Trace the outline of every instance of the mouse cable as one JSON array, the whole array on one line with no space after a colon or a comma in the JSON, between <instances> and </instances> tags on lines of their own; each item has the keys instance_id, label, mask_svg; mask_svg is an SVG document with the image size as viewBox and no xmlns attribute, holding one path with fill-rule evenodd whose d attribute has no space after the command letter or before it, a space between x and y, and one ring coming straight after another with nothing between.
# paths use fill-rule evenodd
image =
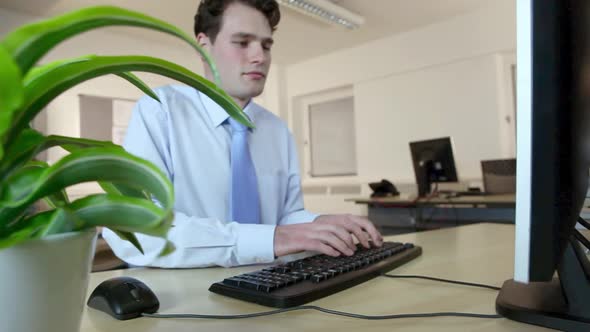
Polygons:
<instances>
[{"instance_id":1,"label":"mouse cable","mask_svg":"<svg viewBox=\"0 0 590 332\"><path fill-rule=\"evenodd\" d=\"M461 285L468 286L484 288L493 290L498 291L502 289L499 287L488 285L468 282L458 281L438 278L425 276L411 275L393 275L384 273L380 276L391 278L408 279L422 279L441 282Z\"/></svg>"},{"instance_id":2,"label":"mouse cable","mask_svg":"<svg viewBox=\"0 0 590 332\"><path fill-rule=\"evenodd\" d=\"M227 315L192 314L156 314L142 313L141 315L145 317L156 318L177 318L200 319L238 319L258 317L284 313L292 311L307 310L314 310L333 315L342 316L359 319L368 320L387 320L392 319L415 318L446 317L459 317L476 318L493 319L502 318L502 316L494 314L481 314L469 313L447 312L424 313L408 314L380 315L369 315L357 314L333 310L311 305L299 306L249 314Z\"/></svg>"},{"instance_id":3,"label":"mouse cable","mask_svg":"<svg viewBox=\"0 0 590 332\"><path fill-rule=\"evenodd\" d=\"M493 319L502 318L502 316L495 314L481 314L469 313L447 312L407 314L381 315L367 315L357 314L333 310L311 305L299 306L249 314L229 315L188 314L156 314L142 313L142 316L153 318L172 318L205 319L237 319L252 318L284 313L292 311L305 310L314 310L329 314L367 320L383 320L392 319L415 318L446 317L459 317L476 318ZM499 287L481 284L458 281L423 276L409 275L400 275L380 274L384 277L395 278L416 278L462 285L485 288L495 290L500 290Z\"/></svg>"}]
</instances>

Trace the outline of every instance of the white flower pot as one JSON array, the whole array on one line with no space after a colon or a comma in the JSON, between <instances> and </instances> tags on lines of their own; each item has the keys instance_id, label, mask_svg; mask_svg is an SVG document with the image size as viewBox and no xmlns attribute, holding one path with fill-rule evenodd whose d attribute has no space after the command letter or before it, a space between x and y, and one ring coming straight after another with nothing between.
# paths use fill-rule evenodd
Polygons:
<instances>
[{"instance_id":1,"label":"white flower pot","mask_svg":"<svg viewBox=\"0 0 590 332\"><path fill-rule=\"evenodd\" d=\"M78 332L84 305L96 240L96 228L87 231L58 234L41 239L31 240L10 248L0 249L0 330L8 332Z\"/></svg>"}]
</instances>

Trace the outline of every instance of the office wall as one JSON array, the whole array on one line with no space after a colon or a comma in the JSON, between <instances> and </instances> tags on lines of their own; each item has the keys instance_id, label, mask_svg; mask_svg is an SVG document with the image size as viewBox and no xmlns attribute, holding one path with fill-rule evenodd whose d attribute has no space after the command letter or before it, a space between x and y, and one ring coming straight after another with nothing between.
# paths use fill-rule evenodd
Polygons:
<instances>
[{"instance_id":1,"label":"office wall","mask_svg":"<svg viewBox=\"0 0 590 332\"><path fill-rule=\"evenodd\" d=\"M401 185L402 190L413 190L414 177L408 145L408 141L448 135L453 136L459 177L467 182L480 179L479 160L488 158L509 157L512 151L504 141L503 135L513 123L506 123L503 95L505 88L501 62L515 52L516 44L515 6L513 0L496 0L486 8L412 31L388 37L287 67L287 92L289 121L297 140L303 165L305 166L303 118L305 100L352 87L355 103L358 168L358 177L317 179L310 177L304 168L302 175L304 186L358 184L364 196L370 192L366 183L386 177ZM311 209L363 212L363 208L323 195L305 195L306 205Z\"/></svg>"},{"instance_id":2,"label":"office wall","mask_svg":"<svg viewBox=\"0 0 590 332\"><path fill-rule=\"evenodd\" d=\"M495 62L493 57L484 56L445 65L435 66L421 70L355 84L355 92L357 116L356 122L361 129L357 132L358 160L358 173L369 177L373 174L391 179L395 182L414 182L414 175L408 142L451 135L458 176L464 180L481 178L480 160L497 158L501 156L499 131L499 123L497 115L498 103L495 91Z\"/></svg>"}]
</instances>

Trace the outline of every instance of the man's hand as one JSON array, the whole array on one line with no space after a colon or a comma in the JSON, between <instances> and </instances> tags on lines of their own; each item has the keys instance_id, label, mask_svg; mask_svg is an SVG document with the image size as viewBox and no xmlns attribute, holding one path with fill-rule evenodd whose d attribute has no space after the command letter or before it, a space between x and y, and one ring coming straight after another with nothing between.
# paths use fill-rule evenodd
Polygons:
<instances>
[{"instance_id":1,"label":"man's hand","mask_svg":"<svg viewBox=\"0 0 590 332\"><path fill-rule=\"evenodd\" d=\"M366 249L370 247L369 240L376 246L382 246L383 239L381 235L370 221L364 217L349 215L321 215L312 222L300 224L277 226L275 231L274 244L274 249L276 257L308 250L318 252L332 256L338 256L342 254L349 256L353 254L356 248L353 238L353 234Z\"/></svg>"}]
</instances>

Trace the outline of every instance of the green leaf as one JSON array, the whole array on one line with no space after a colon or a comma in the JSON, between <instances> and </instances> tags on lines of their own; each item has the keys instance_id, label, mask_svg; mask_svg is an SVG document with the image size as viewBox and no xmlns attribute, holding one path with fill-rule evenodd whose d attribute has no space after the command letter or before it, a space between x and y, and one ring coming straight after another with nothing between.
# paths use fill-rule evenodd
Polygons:
<instances>
[{"instance_id":1,"label":"green leaf","mask_svg":"<svg viewBox=\"0 0 590 332\"><path fill-rule=\"evenodd\" d=\"M165 246L159 254L158 256L160 257L165 256L175 251L176 248L173 242L167 240Z\"/></svg>"},{"instance_id":2,"label":"green leaf","mask_svg":"<svg viewBox=\"0 0 590 332\"><path fill-rule=\"evenodd\" d=\"M56 135L45 137L39 132L33 129L24 129L8 148L5 158L0 160L0 180L4 179L14 170L24 165L43 151L54 146L60 146L70 152L85 147L109 147L122 149L123 148L109 141L101 141L79 138L75 138Z\"/></svg>"},{"instance_id":3,"label":"green leaf","mask_svg":"<svg viewBox=\"0 0 590 332\"><path fill-rule=\"evenodd\" d=\"M69 200L67 194L65 190L63 190L47 196L42 199L52 208L57 208L65 205L69 203Z\"/></svg>"},{"instance_id":4,"label":"green leaf","mask_svg":"<svg viewBox=\"0 0 590 332\"><path fill-rule=\"evenodd\" d=\"M253 127L245 114L230 96L211 82L183 67L161 59L142 56L95 56L91 55L66 61L59 61L38 68L25 77L25 93L26 101L22 108L15 116L15 123L6 139L5 146L9 144L28 123L52 100L57 96L68 89L84 81L107 74L134 71L142 71L155 73L172 78L189 85L204 93L226 110L228 114L247 126Z\"/></svg>"},{"instance_id":5,"label":"green leaf","mask_svg":"<svg viewBox=\"0 0 590 332\"><path fill-rule=\"evenodd\" d=\"M63 206L56 209L46 224L42 229L35 233L34 232L34 237L37 238L45 237L49 235L70 232L81 229L84 222L77 216L75 212L64 206Z\"/></svg>"},{"instance_id":6,"label":"green leaf","mask_svg":"<svg viewBox=\"0 0 590 332\"><path fill-rule=\"evenodd\" d=\"M51 135L47 137L47 144L51 144L51 146L60 146L65 150L69 152L73 152L82 149L92 147L98 147L111 148L116 150L125 151L122 147L110 141L105 141L82 138L62 136L56 135Z\"/></svg>"},{"instance_id":7,"label":"green leaf","mask_svg":"<svg viewBox=\"0 0 590 332\"><path fill-rule=\"evenodd\" d=\"M123 73L118 73L117 75L125 79L137 87L147 95L151 97L157 101L160 102L159 98L151 88L135 75L129 72L121 72Z\"/></svg>"},{"instance_id":8,"label":"green leaf","mask_svg":"<svg viewBox=\"0 0 590 332\"><path fill-rule=\"evenodd\" d=\"M31 129L24 129L16 139L14 143L11 146L7 147L6 156L0 160L0 180L3 180L13 170L25 164L35 156L44 145L45 137L38 131Z\"/></svg>"},{"instance_id":9,"label":"green leaf","mask_svg":"<svg viewBox=\"0 0 590 332\"><path fill-rule=\"evenodd\" d=\"M73 202L69 207L84 223L83 228L98 226L103 226L115 230L126 232L138 232L149 235L162 237L166 235L173 219L173 214L167 214L165 210L161 209L149 200L108 194L97 194L88 196Z\"/></svg>"},{"instance_id":10,"label":"green leaf","mask_svg":"<svg viewBox=\"0 0 590 332\"><path fill-rule=\"evenodd\" d=\"M205 60L211 69L216 83L220 84L218 72L211 58L196 42L193 37L167 22L136 12L112 6L99 6L78 10L59 16L20 27L8 34L4 39L2 43L19 66L22 73L26 73L40 58L56 45L73 36L92 29L109 26L132 26L148 28L173 35L185 41L197 51Z\"/></svg>"},{"instance_id":11,"label":"green leaf","mask_svg":"<svg viewBox=\"0 0 590 332\"><path fill-rule=\"evenodd\" d=\"M143 191L126 185L115 183L106 182L100 181L99 184L103 190L107 193L116 195L120 195L138 198L142 198L149 199L149 195L148 195Z\"/></svg>"},{"instance_id":12,"label":"green leaf","mask_svg":"<svg viewBox=\"0 0 590 332\"><path fill-rule=\"evenodd\" d=\"M14 203L17 205L11 205L11 203L25 199L29 196L31 184L35 183L42 177L46 170L39 167L21 167L7 180L3 183L1 197L8 198L5 200L0 200L0 207L13 207L18 205L18 203ZM38 199L44 197L42 196L36 198Z\"/></svg>"},{"instance_id":13,"label":"green leaf","mask_svg":"<svg viewBox=\"0 0 590 332\"><path fill-rule=\"evenodd\" d=\"M22 80L20 71L16 64L12 59L10 55L4 48L0 46L0 130L0 137L4 136L5 132L10 128L12 120L13 114L20 106L24 99L24 92L21 80ZM2 159L4 150L2 144L0 144L0 159Z\"/></svg>"},{"instance_id":14,"label":"green leaf","mask_svg":"<svg viewBox=\"0 0 590 332\"><path fill-rule=\"evenodd\" d=\"M0 224L0 249L10 247L33 237L35 233L36 233L43 229L52 220L54 211L53 210L37 214L31 218L26 219L22 218L21 219L9 224Z\"/></svg>"},{"instance_id":15,"label":"green leaf","mask_svg":"<svg viewBox=\"0 0 590 332\"><path fill-rule=\"evenodd\" d=\"M69 206L83 222L83 228L98 226L102 226L107 227L115 232L119 237L130 242L143 254L144 251L136 237L132 232L138 232L154 236L164 237L167 233L172 223L173 215L165 215L164 211L158 208L150 200L115 195L103 194L99 194L86 197L76 201ZM160 255L164 255L170 253L174 250L174 245L168 241Z\"/></svg>"},{"instance_id":16,"label":"green leaf","mask_svg":"<svg viewBox=\"0 0 590 332\"><path fill-rule=\"evenodd\" d=\"M126 240L133 244L143 255L144 251L140 243L134 233L121 231L113 230L112 230L120 239Z\"/></svg>"},{"instance_id":17,"label":"green leaf","mask_svg":"<svg viewBox=\"0 0 590 332\"><path fill-rule=\"evenodd\" d=\"M32 162L28 161L44 150L54 146L60 146L70 152L89 147L110 147L123 150L121 147L109 141L102 141L53 135L46 137L37 131L32 129L25 129L16 141L11 147L10 153L7 154L6 158L0 161L0 179L4 179L14 170L26 164L29 166L35 165ZM109 193L141 198L149 198L145 192L123 184L104 182L98 182L104 190ZM64 189L61 192L53 194L44 198L49 205L54 208L69 202ZM46 163L36 162L36 166L47 168L50 166Z\"/></svg>"},{"instance_id":18,"label":"green leaf","mask_svg":"<svg viewBox=\"0 0 590 332\"><path fill-rule=\"evenodd\" d=\"M3 227L8 227L21 217L25 211L32 203L41 198L60 191L69 186L83 182L102 181L119 183L148 192L156 198L163 206L163 223L172 216L173 192L171 183L163 173L154 165L130 154L121 149L111 148L88 148L75 151L50 167L44 170L36 167L22 167L7 179L0 197L0 234Z\"/></svg>"},{"instance_id":19,"label":"green leaf","mask_svg":"<svg viewBox=\"0 0 590 332\"><path fill-rule=\"evenodd\" d=\"M78 217L65 207L42 212L30 217L24 217L16 222L9 224L0 225L0 249L12 246L31 238L38 238L53 234L68 232L72 231L76 229L80 229L81 223Z\"/></svg>"},{"instance_id":20,"label":"green leaf","mask_svg":"<svg viewBox=\"0 0 590 332\"><path fill-rule=\"evenodd\" d=\"M143 249L133 232L139 232L154 236L164 237L169 230L172 220L172 215L166 215L165 211L157 207L151 202L147 200L128 197L104 194L98 194L85 197L63 207L36 215L20 222L13 228L13 232L8 236L0 237L0 248L14 245L33 237L42 237L52 234L74 231L100 226L108 227L123 239L130 241L143 254ZM169 253L171 246L167 245L162 253Z\"/></svg>"},{"instance_id":21,"label":"green leaf","mask_svg":"<svg viewBox=\"0 0 590 332\"><path fill-rule=\"evenodd\" d=\"M69 199L67 194L65 190L61 190L45 197L43 199L50 207L55 208L69 204ZM45 169L49 168L49 164L42 161L35 160L33 161L29 161L26 165L26 167L36 167L40 168Z\"/></svg>"}]
</instances>

